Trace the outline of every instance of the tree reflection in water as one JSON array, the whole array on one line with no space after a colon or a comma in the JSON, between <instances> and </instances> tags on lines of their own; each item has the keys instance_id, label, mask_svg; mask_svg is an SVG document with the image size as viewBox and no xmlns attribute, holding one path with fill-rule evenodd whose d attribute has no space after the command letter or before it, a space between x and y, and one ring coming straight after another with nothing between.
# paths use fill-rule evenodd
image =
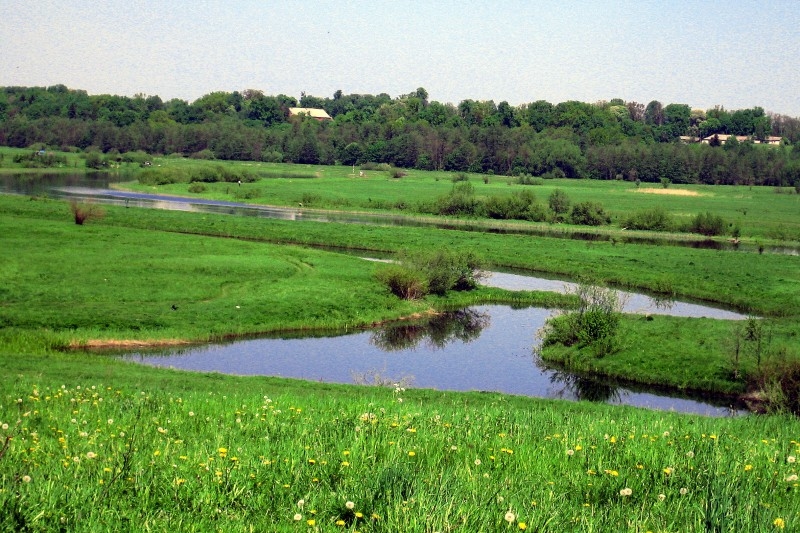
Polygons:
<instances>
[{"instance_id":1,"label":"tree reflection in water","mask_svg":"<svg viewBox=\"0 0 800 533\"><path fill-rule=\"evenodd\" d=\"M556 393L558 397L573 397L579 400L608 403L607 402L618 403L621 399L621 393L619 388L613 385L589 378L558 371L554 371L550 378L550 382L554 384L560 384L564 386Z\"/></svg>"},{"instance_id":2,"label":"tree reflection in water","mask_svg":"<svg viewBox=\"0 0 800 533\"><path fill-rule=\"evenodd\" d=\"M490 314L472 309L460 309L439 314L425 322L419 322L388 326L373 333L370 339L370 343L385 351L396 351L416 348L421 342L425 341L430 349L442 349L448 344L457 340L467 343L479 338L482 330L490 324Z\"/></svg>"}]
</instances>

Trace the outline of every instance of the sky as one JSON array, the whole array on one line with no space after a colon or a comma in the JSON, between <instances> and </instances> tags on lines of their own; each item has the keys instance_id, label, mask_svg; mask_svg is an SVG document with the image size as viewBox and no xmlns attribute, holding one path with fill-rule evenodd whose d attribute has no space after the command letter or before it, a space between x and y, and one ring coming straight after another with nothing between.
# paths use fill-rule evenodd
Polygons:
<instances>
[{"instance_id":1,"label":"sky","mask_svg":"<svg viewBox=\"0 0 800 533\"><path fill-rule=\"evenodd\" d=\"M61 84L93 94L158 95L165 101L176 97L191 102L209 92L257 89L269 94L331 96L336 92L400 96L424 87L432 100L457 104L464 99L506 101L515 105L541 100L594 102L616 98L646 104L653 100L705 109L720 106L732 110L761 106L767 111L800 118L800 2L794 0L549 1L391 1L152 0L0 0L0 86L47 86Z\"/></svg>"}]
</instances>

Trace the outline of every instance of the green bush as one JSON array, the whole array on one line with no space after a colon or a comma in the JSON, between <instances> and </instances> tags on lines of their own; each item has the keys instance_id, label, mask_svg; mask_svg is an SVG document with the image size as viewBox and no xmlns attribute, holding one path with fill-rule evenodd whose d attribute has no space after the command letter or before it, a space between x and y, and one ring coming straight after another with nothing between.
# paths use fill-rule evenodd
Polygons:
<instances>
[{"instance_id":1,"label":"green bush","mask_svg":"<svg viewBox=\"0 0 800 533\"><path fill-rule=\"evenodd\" d=\"M570 214L570 222L573 224L595 226L608 224L612 221L610 215L605 212L603 206L597 202L588 201L578 203L574 205Z\"/></svg>"},{"instance_id":2,"label":"green bush","mask_svg":"<svg viewBox=\"0 0 800 533\"><path fill-rule=\"evenodd\" d=\"M191 154L190 158L195 159L208 160L212 160L216 158L213 151L209 149L205 149Z\"/></svg>"},{"instance_id":3,"label":"green bush","mask_svg":"<svg viewBox=\"0 0 800 533\"><path fill-rule=\"evenodd\" d=\"M411 299L419 298L427 294L444 295L451 290L463 291L476 288L482 273L480 259L472 252L439 250L431 252L404 253L400 255L399 263L383 265L376 272L377 279L386 285L392 293L402 298Z\"/></svg>"},{"instance_id":4,"label":"green bush","mask_svg":"<svg viewBox=\"0 0 800 533\"><path fill-rule=\"evenodd\" d=\"M587 283L582 283L573 292L580 298L581 304L577 311L572 312L548 319L545 326L542 337L542 346L548 346L558 344L568 346L589 347L599 357L610 355L619 349L618 330L621 318L622 303L619 299L618 294L615 290Z\"/></svg>"},{"instance_id":5,"label":"green bush","mask_svg":"<svg viewBox=\"0 0 800 533\"><path fill-rule=\"evenodd\" d=\"M653 208L637 211L633 213L623 220L622 226L629 229L636 230L663 231L671 231L676 226L671 216L663 207L658 206Z\"/></svg>"},{"instance_id":6,"label":"green bush","mask_svg":"<svg viewBox=\"0 0 800 533\"><path fill-rule=\"evenodd\" d=\"M725 231L726 224L724 220L721 216L708 212L704 213L701 213L695 216L688 226L687 230L692 233L696 233L708 236L714 236L723 234Z\"/></svg>"},{"instance_id":7,"label":"green bush","mask_svg":"<svg viewBox=\"0 0 800 533\"><path fill-rule=\"evenodd\" d=\"M553 214L553 218L554 222L562 222L568 213L571 202L567 194L562 189L554 189L548 198L548 204Z\"/></svg>"},{"instance_id":8,"label":"green bush","mask_svg":"<svg viewBox=\"0 0 800 533\"><path fill-rule=\"evenodd\" d=\"M187 170L175 168L154 168L150 167L139 173L138 180L141 184L154 186L177 183L190 183L191 177Z\"/></svg>"},{"instance_id":9,"label":"green bush","mask_svg":"<svg viewBox=\"0 0 800 533\"><path fill-rule=\"evenodd\" d=\"M453 183L464 182L468 182L469 180L469 176L467 173L463 172L458 172L453 175L451 179Z\"/></svg>"},{"instance_id":10,"label":"green bush","mask_svg":"<svg viewBox=\"0 0 800 533\"><path fill-rule=\"evenodd\" d=\"M188 192L193 193L202 193L207 191L207 186L201 183L191 183L188 188Z\"/></svg>"},{"instance_id":11,"label":"green bush","mask_svg":"<svg viewBox=\"0 0 800 533\"><path fill-rule=\"evenodd\" d=\"M485 212L485 208L483 203L474 197L474 188L470 182L462 182L454 184L449 194L438 198L435 203L434 212L440 215L459 215L482 216Z\"/></svg>"},{"instance_id":12,"label":"green bush","mask_svg":"<svg viewBox=\"0 0 800 533\"><path fill-rule=\"evenodd\" d=\"M397 264L387 264L380 267L375 273L376 278L382 283L388 287L392 294L404 299L409 300L419 299L426 295L428 291L427 281L422 273L405 266Z\"/></svg>"}]
</instances>

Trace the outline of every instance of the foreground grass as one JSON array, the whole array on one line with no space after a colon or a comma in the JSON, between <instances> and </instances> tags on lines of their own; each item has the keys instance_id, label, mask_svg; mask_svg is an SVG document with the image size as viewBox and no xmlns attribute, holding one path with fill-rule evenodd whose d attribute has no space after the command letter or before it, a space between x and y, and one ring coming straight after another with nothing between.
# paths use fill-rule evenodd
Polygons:
<instances>
[{"instance_id":1,"label":"foreground grass","mask_svg":"<svg viewBox=\"0 0 800 533\"><path fill-rule=\"evenodd\" d=\"M707 418L600 405L526 399L493 394L460 394L305 383L288 380L193 374L137 366L95 356L50 354L19 357L3 353L4 379L0 388L0 437L5 443L0 461L0 528L5 531L179 530L184 531L521 531L790 531L800 528L799 421L783 417Z\"/></svg>"}]
</instances>

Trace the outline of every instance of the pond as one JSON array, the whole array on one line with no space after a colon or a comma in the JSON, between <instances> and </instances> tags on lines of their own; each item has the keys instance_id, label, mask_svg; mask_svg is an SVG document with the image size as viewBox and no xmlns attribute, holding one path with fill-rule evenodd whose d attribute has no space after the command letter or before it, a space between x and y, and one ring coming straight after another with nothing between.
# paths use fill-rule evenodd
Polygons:
<instances>
[{"instance_id":1,"label":"pond","mask_svg":"<svg viewBox=\"0 0 800 533\"><path fill-rule=\"evenodd\" d=\"M483 305L457 311L419 322L392 324L375 330L328 336L299 338L278 337L241 340L235 342L131 353L122 357L144 364L197 371L249 375L277 376L328 382L366 384L393 384L442 390L497 392L547 398L580 399L717 416L745 413L743 406L700 396L678 396L629 387L622 387L608 381L578 376L544 367L534 354L538 341L535 335L554 311L540 308L517 308L501 305ZM627 305L636 307L636 312L679 314L683 316L704 316L725 319L740 319L745 317L730 311L675 301L671 309L642 295L632 295ZM511 288L566 290L570 285L563 282L505 273L492 273L484 283Z\"/></svg>"}]
</instances>

